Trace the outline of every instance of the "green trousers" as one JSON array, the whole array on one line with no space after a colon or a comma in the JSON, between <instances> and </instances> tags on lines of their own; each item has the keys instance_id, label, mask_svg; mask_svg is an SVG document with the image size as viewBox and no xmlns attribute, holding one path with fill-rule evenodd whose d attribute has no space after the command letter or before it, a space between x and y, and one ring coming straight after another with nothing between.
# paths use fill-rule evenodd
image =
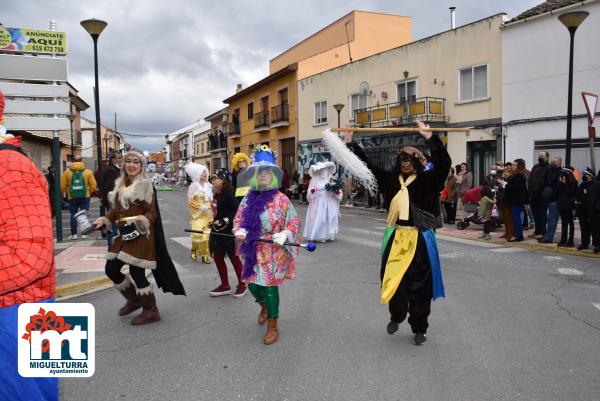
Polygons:
<instances>
[{"instance_id":1,"label":"green trousers","mask_svg":"<svg viewBox=\"0 0 600 401\"><path fill-rule=\"evenodd\" d=\"M255 299L260 305L265 305L267 308L267 318L272 319L278 318L279 314L279 292L277 286L263 286L252 283L248 284L248 288Z\"/></svg>"}]
</instances>

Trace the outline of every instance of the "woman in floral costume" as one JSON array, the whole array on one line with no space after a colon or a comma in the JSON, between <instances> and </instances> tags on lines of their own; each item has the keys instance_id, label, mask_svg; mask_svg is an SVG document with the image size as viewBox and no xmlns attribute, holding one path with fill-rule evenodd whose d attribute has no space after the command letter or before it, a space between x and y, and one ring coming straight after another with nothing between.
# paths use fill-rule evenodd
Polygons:
<instances>
[{"instance_id":1,"label":"woman in floral costume","mask_svg":"<svg viewBox=\"0 0 600 401\"><path fill-rule=\"evenodd\" d=\"M277 320L279 316L279 286L287 279L293 279L295 275L295 264L294 259L298 252L297 248L286 246L286 242L295 242L299 241L300 220L290 200L279 189L283 172L275 163L275 154L266 144L255 148L252 158L252 164L238 176L238 185L248 185L250 190L241 203L233 223L233 231L237 239L241 242L240 253L243 260L243 269L242 278L261 307L258 319L259 326L269 322L263 342L268 345L277 341L278 337ZM258 241L259 238L274 241L271 243Z\"/></svg>"},{"instance_id":2,"label":"woman in floral costume","mask_svg":"<svg viewBox=\"0 0 600 401\"><path fill-rule=\"evenodd\" d=\"M211 205L213 198L212 186L208 181L208 170L204 165L195 163L189 163L186 167L186 173L192 178L192 183L188 189L188 202L190 221L192 229L206 232L206 234L192 233L192 241L191 256L192 260L196 260L198 256L202 256L202 262L208 264L210 252L209 249L209 233L210 229L209 224L213 219Z\"/></svg>"}]
</instances>

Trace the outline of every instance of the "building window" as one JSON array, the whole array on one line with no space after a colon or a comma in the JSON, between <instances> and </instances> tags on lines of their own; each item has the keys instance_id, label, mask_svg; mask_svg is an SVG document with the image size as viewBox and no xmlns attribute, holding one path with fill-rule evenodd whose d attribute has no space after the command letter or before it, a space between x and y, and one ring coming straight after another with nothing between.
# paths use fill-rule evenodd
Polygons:
<instances>
[{"instance_id":1,"label":"building window","mask_svg":"<svg viewBox=\"0 0 600 401\"><path fill-rule=\"evenodd\" d=\"M398 102L403 104L408 103L412 103L416 101L416 81L412 80L413 81L407 81L401 82L397 84L397 96Z\"/></svg>"},{"instance_id":2,"label":"building window","mask_svg":"<svg viewBox=\"0 0 600 401\"><path fill-rule=\"evenodd\" d=\"M253 102L249 102L247 106L247 113L248 119L252 119L254 114L253 111Z\"/></svg>"},{"instance_id":3,"label":"building window","mask_svg":"<svg viewBox=\"0 0 600 401\"><path fill-rule=\"evenodd\" d=\"M355 94L351 95L350 101L351 109L351 117L353 121L355 118L355 112L358 110L363 109L368 107L368 103L367 96L369 96L365 93L366 94Z\"/></svg>"},{"instance_id":4,"label":"building window","mask_svg":"<svg viewBox=\"0 0 600 401\"><path fill-rule=\"evenodd\" d=\"M459 101L468 101L486 98L488 97L488 68L487 64L484 64L459 70Z\"/></svg>"},{"instance_id":5,"label":"building window","mask_svg":"<svg viewBox=\"0 0 600 401\"><path fill-rule=\"evenodd\" d=\"M327 123L327 101L321 101L319 102L315 102L314 105L314 124L317 125Z\"/></svg>"}]
</instances>

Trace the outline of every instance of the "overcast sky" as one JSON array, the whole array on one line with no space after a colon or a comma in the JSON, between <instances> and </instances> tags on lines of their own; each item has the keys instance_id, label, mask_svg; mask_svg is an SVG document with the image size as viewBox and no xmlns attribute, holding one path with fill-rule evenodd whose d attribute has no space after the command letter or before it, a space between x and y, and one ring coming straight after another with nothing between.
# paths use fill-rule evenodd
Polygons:
<instances>
[{"instance_id":1,"label":"overcast sky","mask_svg":"<svg viewBox=\"0 0 600 401\"><path fill-rule=\"evenodd\" d=\"M80 95L91 107L83 115L93 120L93 41L78 23L83 19L96 18L107 21L108 25L99 40L101 118L104 125L114 127L114 112L118 113L118 130L131 133L144 133L146 137L127 136L129 142L142 149L157 150L164 146L164 134L190 124L224 107L222 100L233 94L236 83L242 83L245 87L267 75L269 60L354 9L404 15L413 17L413 36L415 40L449 29L449 6L457 6L456 22L458 26L504 11L512 17L544 0L322 0L257 0L253 1L233 0L111 0L101 1L38 0L15 2L3 2L0 22L9 27L48 29L50 18L57 21L57 30L67 32L69 73L69 81L80 91Z\"/></svg>"}]
</instances>

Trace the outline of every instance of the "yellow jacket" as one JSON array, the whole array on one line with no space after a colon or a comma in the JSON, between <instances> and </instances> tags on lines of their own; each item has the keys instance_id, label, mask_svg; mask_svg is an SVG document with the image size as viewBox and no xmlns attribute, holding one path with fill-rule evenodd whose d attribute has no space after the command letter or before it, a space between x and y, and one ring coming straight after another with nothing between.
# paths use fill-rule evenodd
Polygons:
<instances>
[{"instance_id":1,"label":"yellow jacket","mask_svg":"<svg viewBox=\"0 0 600 401\"><path fill-rule=\"evenodd\" d=\"M71 169L78 170L83 170L83 175L86 185L87 189L86 193L86 197L90 197L90 196L95 190L97 186L97 183L93 174L91 170L87 169L82 162L73 162L70 168L65 171L62 175L60 185L62 192L67 194L67 199L71 199L71 194L69 190L72 173Z\"/></svg>"}]
</instances>

